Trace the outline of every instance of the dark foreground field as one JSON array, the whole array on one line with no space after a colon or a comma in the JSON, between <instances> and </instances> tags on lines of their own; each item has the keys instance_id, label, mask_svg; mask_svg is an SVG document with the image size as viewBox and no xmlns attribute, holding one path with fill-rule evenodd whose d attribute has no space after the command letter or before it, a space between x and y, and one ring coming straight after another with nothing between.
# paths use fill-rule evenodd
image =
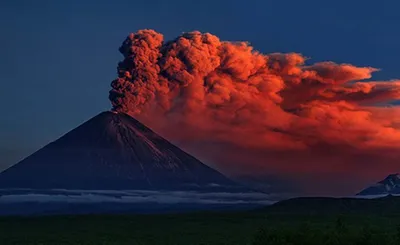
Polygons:
<instances>
[{"instance_id":1,"label":"dark foreground field","mask_svg":"<svg viewBox=\"0 0 400 245\"><path fill-rule=\"evenodd\" d=\"M370 200L346 198L339 199L329 198L300 198L283 201L271 206L250 211L234 212L203 212L180 214L132 215L102 215L15 217L0 217L0 245L28 244L33 245L62 245L66 244L77 245L161 245L165 244L174 245L211 245L215 244L238 245L368 245L400 245L400 197L389 197Z\"/></svg>"},{"instance_id":2,"label":"dark foreground field","mask_svg":"<svg viewBox=\"0 0 400 245\"><path fill-rule=\"evenodd\" d=\"M150 245L163 244L178 245L215 244L244 245L249 244L260 245L283 244L287 245L328 244L342 245L351 244L375 244L379 245L392 244L400 244L400 233L397 229L400 222L400 216L394 216L326 215L277 215L254 212L244 212L240 213L207 213L168 215L85 216L66 216L15 218L0 218L0 245L14 244L57 245L69 244L73 245L88 244L98 245L115 244L129 245L137 244Z\"/></svg>"}]
</instances>

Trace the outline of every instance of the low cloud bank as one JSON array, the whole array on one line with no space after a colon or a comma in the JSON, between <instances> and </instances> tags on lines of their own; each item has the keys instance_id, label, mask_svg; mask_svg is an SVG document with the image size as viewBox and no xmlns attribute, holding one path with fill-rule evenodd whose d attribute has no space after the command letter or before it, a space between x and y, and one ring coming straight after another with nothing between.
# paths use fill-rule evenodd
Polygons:
<instances>
[{"instance_id":1,"label":"low cloud bank","mask_svg":"<svg viewBox=\"0 0 400 245\"><path fill-rule=\"evenodd\" d=\"M33 190L2 190L3 193L0 197L0 203L38 202L42 203L57 202L80 203L140 203L181 204L233 204L253 204L268 205L275 202L269 198L269 195L261 193L229 193L223 192L209 193L189 191L159 191L137 190L89 190L51 190L47 191Z\"/></svg>"}]
</instances>

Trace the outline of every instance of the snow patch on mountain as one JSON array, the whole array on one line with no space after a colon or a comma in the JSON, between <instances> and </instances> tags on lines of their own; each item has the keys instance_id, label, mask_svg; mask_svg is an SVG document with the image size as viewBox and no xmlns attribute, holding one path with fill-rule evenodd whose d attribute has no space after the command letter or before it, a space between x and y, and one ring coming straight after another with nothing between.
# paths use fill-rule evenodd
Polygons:
<instances>
[{"instance_id":1,"label":"snow patch on mountain","mask_svg":"<svg viewBox=\"0 0 400 245\"><path fill-rule=\"evenodd\" d=\"M389 175L384 179L375 184L374 184L358 193L357 195L364 196L385 195L392 194L400 194L400 173L395 173L397 174L391 174Z\"/></svg>"}]
</instances>

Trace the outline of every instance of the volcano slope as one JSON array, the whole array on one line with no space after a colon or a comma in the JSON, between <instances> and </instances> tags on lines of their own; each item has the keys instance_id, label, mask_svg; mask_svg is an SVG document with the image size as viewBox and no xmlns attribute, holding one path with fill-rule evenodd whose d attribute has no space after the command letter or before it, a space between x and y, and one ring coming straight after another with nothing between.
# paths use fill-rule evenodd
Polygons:
<instances>
[{"instance_id":1,"label":"volcano slope","mask_svg":"<svg viewBox=\"0 0 400 245\"><path fill-rule=\"evenodd\" d=\"M241 204L251 202L265 204L266 195L254 192L232 181L217 171L207 166L169 142L127 114L111 112L103 112L74 129L57 140L49 144L0 174L0 205L12 202L32 202L61 203L66 201L70 202L87 203L99 202L106 203L140 203L142 208L145 203L184 204L186 208L190 210L190 203L200 204L225 205Z\"/></svg>"}]
</instances>

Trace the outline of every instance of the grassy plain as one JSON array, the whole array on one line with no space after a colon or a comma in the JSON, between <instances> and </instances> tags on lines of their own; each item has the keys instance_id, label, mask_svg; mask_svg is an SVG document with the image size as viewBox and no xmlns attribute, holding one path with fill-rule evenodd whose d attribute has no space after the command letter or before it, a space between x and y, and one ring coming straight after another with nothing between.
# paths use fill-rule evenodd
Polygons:
<instances>
[{"instance_id":1,"label":"grassy plain","mask_svg":"<svg viewBox=\"0 0 400 245\"><path fill-rule=\"evenodd\" d=\"M313 214L275 214L263 211L250 211L246 212L202 212L186 214L138 215L91 215L69 216L19 217L6 217L0 218L0 245L62 245L66 244L75 245L137 245L214 245L218 244L241 245L251 244L256 245L297 245L311 245L333 244L337 245L356 244L364 245L371 244L383 245L390 244L400 244L400 233L398 229L400 222L400 216L393 215Z\"/></svg>"}]
</instances>

